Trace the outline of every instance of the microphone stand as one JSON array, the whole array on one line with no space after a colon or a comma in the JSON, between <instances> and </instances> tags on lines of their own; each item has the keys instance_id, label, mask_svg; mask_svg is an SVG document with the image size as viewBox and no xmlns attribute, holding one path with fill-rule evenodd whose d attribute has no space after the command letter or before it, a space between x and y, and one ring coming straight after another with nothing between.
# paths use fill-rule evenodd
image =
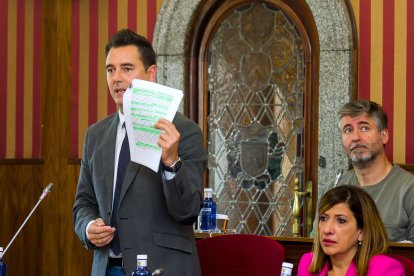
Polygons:
<instances>
[{"instance_id":1,"label":"microphone stand","mask_svg":"<svg viewBox=\"0 0 414 276\"><path fill-rule=\"evenodd\" d=\"M18 230L15 234L12 239L6 247L3 252L3 257L10 246L22 229L28 220L36 209L40 203L52 189L54 184L53 183L49 183L48 185L43 191L37 203L27 217Z\"/></svg>"}]
</instances>

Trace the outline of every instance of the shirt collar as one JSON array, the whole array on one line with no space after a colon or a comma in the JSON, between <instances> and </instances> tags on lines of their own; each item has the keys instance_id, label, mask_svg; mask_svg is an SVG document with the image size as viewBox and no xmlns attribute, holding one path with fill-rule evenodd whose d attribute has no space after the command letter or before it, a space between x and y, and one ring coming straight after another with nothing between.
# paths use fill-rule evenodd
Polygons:
<instances>
[{"instance_id":1,"label":"shirt collar","mask_svg":"<svg viewBox=\"0 0 414 276\"><path fill-rule=\"evenodd\" d=\"M124 124L125 120L125 115L123 114L119 111L118 113L119 115L119 125L122 126Z\"/></svg>"}]
</instances>

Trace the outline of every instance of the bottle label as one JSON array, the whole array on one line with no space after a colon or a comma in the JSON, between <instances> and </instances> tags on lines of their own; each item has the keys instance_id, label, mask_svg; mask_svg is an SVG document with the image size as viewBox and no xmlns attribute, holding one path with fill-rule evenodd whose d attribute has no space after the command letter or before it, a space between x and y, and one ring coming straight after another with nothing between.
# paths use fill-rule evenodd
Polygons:
<instances>
[{"instance_id":1,"label":"bottle label","mask_svg":"<svg viewBox=\"0 0 414 276\"><path fill-rule=\"evenodd\" d=\"M147 260L137 260L137 266L140 267L146 267L147 265Z\"/></svg>"},{"instance_id":2,"label":"bottle label","mask_svg":"<svg viewBox=\"0 0 414 276\"><path fill-rule=\"evenodd\" d=\"M282 267L281 275L279 276L291 276L292 274L292 269L290 268Z\"/></svg>"},{"instance_id":3,"label":"bottle label","mask_svg":"<svg viewBox=\"0 0 414 276\"><path fill-rule=\"evenodd\" d=\"M201 221L200 222L200 230L210 230L211 228L211 208L202 208L200 212Z\"/></svg>"}]
</instances>

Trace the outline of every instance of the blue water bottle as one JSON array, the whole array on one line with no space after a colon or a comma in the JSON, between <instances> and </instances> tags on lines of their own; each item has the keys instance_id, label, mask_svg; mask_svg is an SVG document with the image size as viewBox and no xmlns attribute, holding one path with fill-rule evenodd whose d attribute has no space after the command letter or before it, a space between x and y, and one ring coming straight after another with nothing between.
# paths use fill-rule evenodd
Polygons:
<instances>
[{"instance_id":1,"label":"blue water bottle","mask_svg":"<svg viewBox=\"0 0 414 276\"><path fill-rule=\"evenodd\" d=\"M204 191L204 201L203 206L200 212L201 221L200 222L200 230L203 231L211 231L216 229L216 203L213 201L212 196L212 188L205 188Z\"/></svg>"},{"instance_id":2,"label":"blue water bottle","mask_svg":"<svg viewBox=\"0 0 414 276\"><path fill-rule=\"evenodd\" d=\"M202 209L200 211L200 230L203 231L210 231L211 229L211 220L212 214L211 216L212 210L212 189L210 188L205 188L204 191L204 200Z\"/></svg>"},{"instance_id":3,"label":"blue water bottle","mask_svg":"<svg viewBox=\"0 0 414 276\"><path fill-rule=\"evenodd\" d=\"M3 247L0 247L0 276L6 276L6 265L3 261L2 256L3 258Z\"/></svg>"},{"instance_id":4,"label":"blue water bottle","mask_svg":"<svg viewBox=\"0 0 414 276\"><path fill-rule=\"evenodd\" d=\"M147 255L137 255L137 270L131 274L133 275L131 276L151 276L152 274L147 268Z\"/></svg>"}]
</instances>

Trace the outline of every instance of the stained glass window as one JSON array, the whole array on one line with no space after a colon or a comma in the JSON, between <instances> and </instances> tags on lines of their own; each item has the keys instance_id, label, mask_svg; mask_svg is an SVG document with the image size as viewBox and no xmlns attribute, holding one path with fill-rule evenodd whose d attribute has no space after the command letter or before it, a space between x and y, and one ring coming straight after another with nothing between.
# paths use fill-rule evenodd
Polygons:
<instances>
[{"instance_id":1,"label":"stained glass window","mask_svg":"<svg viewBox=\"0 0 414 276\"><path fill-rule=\"evenodd\" d=\"M274 6L264 3L256 3L239 7L222 20L210 43L208 53L208 89L210 104L208 119L209 187L213 188L218 206L218 213L229 214L229 228L236 229L236 233L244 233L273 236L290 236L292 231L292 203L295 177L299 176L300 182L304 167L304 124L305 56L303 39L295 26L283 11Z\"/></svg>"}]
</instances>

